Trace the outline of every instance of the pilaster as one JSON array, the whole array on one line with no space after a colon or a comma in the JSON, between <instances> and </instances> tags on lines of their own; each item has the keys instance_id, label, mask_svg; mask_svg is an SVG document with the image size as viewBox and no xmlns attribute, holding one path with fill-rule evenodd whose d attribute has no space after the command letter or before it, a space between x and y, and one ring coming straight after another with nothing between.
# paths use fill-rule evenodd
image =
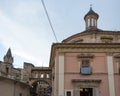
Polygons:
<instances>
[{"instance_id":1,"label":"pilaster","mask_svg":"<svg viewBox=\"0 0 120 96\"><path fill-rule=\"evenodd\" d=\"M58 96L64 96L64 53L60 53L59 56L59 71L58 76L59 74L59 78L58 85L59 83L58 88Z\"/></svg>"},{"instance_id":2,"label":"pilaster","mask_svg":"<svg viewBox=\"0 0 120 96\"><path fill-rule=\"evenodd\" d=\"M109 91L109 96L115 96L115 91L114 80L114 76L113 63L113 58L112 54L107 54L107 61L108 73L108 77Z\"/></svg>"}]
</instances>

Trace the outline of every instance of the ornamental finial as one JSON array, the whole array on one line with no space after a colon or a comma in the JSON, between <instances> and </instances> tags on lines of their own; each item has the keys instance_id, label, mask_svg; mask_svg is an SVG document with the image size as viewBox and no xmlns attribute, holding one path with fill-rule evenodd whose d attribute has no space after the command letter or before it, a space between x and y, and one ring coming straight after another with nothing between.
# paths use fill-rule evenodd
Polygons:
<instances>
[{"instance_id":1,"label":"ornamental finial","mask_svg":"<svg viewBox=\"0 0 120 96\"><path fill-rule=\"evenodd\" d=\"M90 10L92 10L92 4L90 4Z\"/></svg>"}]
</instances>

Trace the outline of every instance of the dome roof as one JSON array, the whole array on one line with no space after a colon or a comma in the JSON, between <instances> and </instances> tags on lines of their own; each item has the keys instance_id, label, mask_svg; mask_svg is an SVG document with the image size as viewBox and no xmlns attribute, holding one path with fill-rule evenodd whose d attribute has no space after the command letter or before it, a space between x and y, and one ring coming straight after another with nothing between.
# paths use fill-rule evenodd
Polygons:
<instances>
[{"instance_id":1,"label":"dome roof","mask_svg":"<svg viewBox=\"0 0 120 96\"><path fill-rule=\"evenodd\" d=\"M84 20L86 17L86 16L91 15L95 15L97 18L98 20L99 15L92 10L92 7L90 7L90 9L88 13L84 16Z\"/></svg>"}]
</instances>

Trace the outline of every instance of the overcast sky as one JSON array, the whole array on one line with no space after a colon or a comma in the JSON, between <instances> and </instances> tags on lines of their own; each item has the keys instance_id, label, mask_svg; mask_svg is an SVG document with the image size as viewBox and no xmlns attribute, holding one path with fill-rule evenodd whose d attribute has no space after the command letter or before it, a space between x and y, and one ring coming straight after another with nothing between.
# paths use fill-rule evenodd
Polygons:
<instances>
[{"instance_id":1,"label":"overcast sky","mask_svg":"<svg viewBox=\"0 0 120 96\"><path fill-rule=\"evenodd\" d=\"M23 62L28 62L32 63L36 66L48 66L49 64L50 52L52 43L57 43L53 34L43 7L41 1L42 0L0 0L0 61L3 61L3 57L6 53L9 47L10 48L11 48L14 59L14 66L17 67L21 67L23 66ZM120 30L120 0L44 0L44 1L54 29L58 40L58 42L60 42L64 39L74 34L84 31L85 29L84 15L88 12L90 8L90 4L92 4L92 7L95 12L99 14L98 26L100 29L107 30L111 30L115 31Z\"/></svg>"}]
</instances>

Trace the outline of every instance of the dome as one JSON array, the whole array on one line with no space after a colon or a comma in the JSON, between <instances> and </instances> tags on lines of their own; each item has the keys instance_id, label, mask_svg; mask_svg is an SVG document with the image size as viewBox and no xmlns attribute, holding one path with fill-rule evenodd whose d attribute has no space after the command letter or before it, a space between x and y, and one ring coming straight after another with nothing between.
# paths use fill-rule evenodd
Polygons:
<instances>
[{"instance_id":1,"label":"dome","mask_svg":"<svg viewBox=\"0 0 120 96\"><path fill-rule=\"evenodd\" d=\"M93 8L91 6L90 9L88 13L84 16L84 20L86 17L86 16L93 15L97 17L98 20L99 16L99 15L91 9Z\"/></svg>"}]
</instances>

